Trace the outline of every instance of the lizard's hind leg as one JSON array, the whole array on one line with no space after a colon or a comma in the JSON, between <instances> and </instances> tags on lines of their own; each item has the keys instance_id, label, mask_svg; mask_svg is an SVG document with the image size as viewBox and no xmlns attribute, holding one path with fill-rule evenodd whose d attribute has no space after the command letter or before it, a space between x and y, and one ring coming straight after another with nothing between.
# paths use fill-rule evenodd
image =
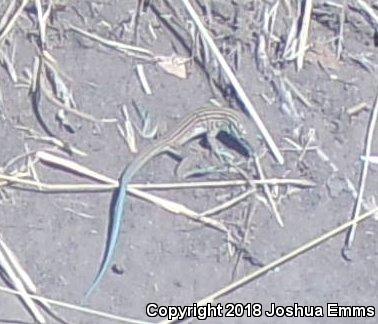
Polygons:
<instances>
[{"instance_id":1,"label":"lizard's hind leg","mask_svg":"<svg viewBox=\"0 0 378 324\"><path fill-rule=\"evenodd\" d=\"M210 149L211 154L212 154L220 161L222 165L228 166L229 165L228 160L233 159L233 155L226 149L221 146L218 139L219 131L215 129L210 131L209 131L206 136L207 141Z\"/></svg>"}]
</instances>

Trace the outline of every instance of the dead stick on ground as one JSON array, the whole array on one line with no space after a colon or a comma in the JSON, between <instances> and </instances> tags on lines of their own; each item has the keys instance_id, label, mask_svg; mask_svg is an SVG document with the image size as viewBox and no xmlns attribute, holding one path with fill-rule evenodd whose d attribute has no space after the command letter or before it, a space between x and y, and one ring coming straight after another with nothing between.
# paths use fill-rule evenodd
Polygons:
<instances>
[{"instance_id":1,"label":"dead stick on ground","mask_svg":"<svg viewBox=\"0 0 378 324\"><path fill-rule=\"evenodd\" d=\"M75 26L71 24L69 28L75 32L80 34L88 38L98 42L105 46L117 49L122 51L129 52L134 52L143 54L151 58L153 57L153 53L147 49L140 47L127 44L107 39L79 28L79 27Z\"/></svg>"},{"instance_id":2,"label":"dead stick on ground","mask_svg":"<svg viewBox=\"0 0 378 324\"><path fill-rule=\"evenodd\" d=\"M367 135L366 140L365 150L365 154L364 154L366 158L363 162L363 166L361 174L359 191L355 206L353 215L352 220L356 218L360 213L363 201L363 198L368 170L369 162L369 158L371 154L371 149L374 132L375 127L378 115L378 95L377 95L371 115L370 123L369 123ZM356 227L357 229L357 223L350 228L347 234L346 240L344 248L344 252L350 249L355 237Z\"/></svg>"},{"instance_id":3,"label":"dead stick on ground","mask_svg":"<svg viewBox=\"0 0 378 324\"><path fill-rule=\"evenodd\" d=\"M3 15L0 20L0 30L3 30L8 20L11 15L11 14L14 10L16 3L17 5L16 1L11 1L3 14Z\"/></svg>"},{"instance_id":4,"label":"dead stick on ground","mask_svg":"<svg viewBox=\"0 0 378 324\"><path fill-rule=\"evenodd\" d=\"M205 40L211 49L214 55L219 63L223 69L230 82L234 88L240 99L243 103L250 116L251 116L266 142L276 160L281 164L284 164L284 159L280 151L258 114L238 80L230 67L224 58L207 30L202 23L198 15L192 6L189 0L182 0L182 1L188 12L191 17Z\"/></svg>"},{"instance_id":5,"label":"dead stick on ground","mask_svg":"<svg viewBox=\"0 0 378 324\"><path fill-rule=\"evenodd\" d=\"M16 256L13 252L8 246L5 242L0 233L0 247L4 252L4 254L9 261L12 265L16 274L18 275L21 280L21 281L29 293L37 294L37 288L36 286L26 271L25 271L20 262ZM45 302L41 301L40 300L41 305L47 309L51 312L52 312L52 310L49 304Z\"/></svg>"},{"instance_id":6,"label":"dead stick on ground","mask_svg":"<svg viewBox=\"0 0 378 324\"><path fill-rule=\"evenodd\" d=\"M11 186L23 185L35 187L42 191L48 191L52 192L57 191L98 191L111 190L118 187L118 181L92 170L73 161L44 151L36 151L35 154L38 159L45 162L57 165L72 172L78 173L93 179L105 183L103 184L52 184L40 182L24 178L18 175L0 174L0 179L4 182L0 182L0 186L13 185ZM137 189L156 190L173 189L198 188L208 188L232 186L240 186L248 183L259 185L265 184L276 185L291 185L305 188L314 187L317 183L304 179L271 178L273 179L260 179L216 181L187 182L181 183L142 184L131 184L129 187Z\"/></svg>"},{"instance_id":7,"label":"dead stick on ground","mask_svg":"<svg viewBox=\"0 0 378 324\"><path fill-rule=\"evenodd\" d=\"M297 53L298 53L296 64L297 62L297 68L299 72L302 68L304 63L304 59L307 48L307 44L309 35L310 28L311 16L313 5L313 1L311 0L304 0L303 2L302 0L303 12L302 10L303 14L301 21L301 28L299 34L298 49Z\"/></svg>"},{"instance_id":8,"label":"dead stick on ground","mask_svg":"<svg viewBox=\"0 0 378 324\"><path fill-rule=\"evenodd\" d=\"M182 215L189 218L194 221L202 223L215 229L219 231L227 234L228 238L230 238L230 234L229 231L225 225L218 221L204 216L190 209L183 205L169 200L164 198L158 197L154 195L135 189L129 188L129 192L134 195L138 197L153 203L170 212L176 214ZM231 241L235 244L235 239Z\"/></svg>"},{"instance_id":9,"label":"dead stick on ground","mask_svg":"<svg viewBox=\"0 0 378 324\"><path fill-rule=\"evenodd\" d=\"M55 305L60 307L78 311L84 313L97 316L115 321L126 323L135 324L152 324L151 322L143 321L119 316L104 312L95 310L89 308L76 305L44 297L30 294L26 295L32 299L44 303L48 303L52 305ZM0 286L0 291L11 294L16 295L22 295L19 291L5 287Z\"/></svg>"},{"instance_id":10,"label":"dead stick on ground","mask_svg":"<svg viewBox=\"0 0 378 324\"><path fill-rule=\"evenodd\" d=\"M250 202L247 207L245 213L246 214L245 219L244 226L245 224L244 234L241 242L241 246L246 246L252 223L252 216L255 212L256 210L256 206L255 202ZM240 248L237 252L237 255L232 275L233 280L236 276L238 270L238 266L242 256L243 252Z\"/></svg>"},{"instance_id":11,"label":"dead stick on ground","mask_svg":"<svg viewBox=\"0 0 378 324\"><path fill-rule=\"evenodd\" d=\"M377 207L356 218L345 223L308 242L289 253L261 268L236 281L214 293L195 303L198 305L205 305L208 303L212 303L216 300L228 294L245 285L273 269L310 250L344 231L354 225L365 220L374 215L378 211L378 207ZM170 320L161 321L160 324L165 324L177 322L178 318Z\"/></svg>"},{"instance_id":12,"label":"dead stick on ground","mask_svg":"<svg viewBox=\"0 0 378 324\"><path fill-rule=\"evenodd\" d=\"M21 14L24 9L29 2L31 0L23 0L20 5L17 9L12 18L10 19L9 20L5 27L1 30L0 37L0 48L2 45L3 41L4 41L16 22L18 18Z\"/></svg>"},{"instance_id":13,"label":"dead stick on ground","mask_svg":"<svg viewBox=\"0 0 378 324\"><path fill-rule=\"evenodd\" d=\"M96 123L115 123L118 121L117 120L113 118L109 119L104 118L100 119L92 116L92 115L71 107L63 103L54 97L54 96L51 91L49 91L43 81L41 86L42 92L43 92L47 99L64 110L78 117L91 122Z\"/></svg>"},{"instance_id":14,"label":"dead stick on ground","mask_svg":"<svg viewBox=\"0 0 378 324\"><path fill-rule=\"evenodd\" d=\"M272 195L269 185L265 184L263 184L263 189L269 203L272 209L272 212L276 219L276 220L281 227L285 227L281 216L278 210L278 208L276 203ZM259 175L260 179L265 179L265 175L261 166L259 157L256 154L255 159L255 163L258 175Z\"/></svg>"},{"instance_id":15,"label":"dead stick on ground","mask_svg":"<svg viewBox=\"0 0 378 324\"><path fill-rule=\"evenodd\" d=\"M337 45L337 59L339 60L341 59L341 55L344 45L344 27L346 15L347 0L343 0L342 7L339 18L339 35Z\"/></svg>"},{"instance_id":16,"label":"dead stick on ground","mask_svg":"<svg viewBox=\"0 0 378 324\"><path fill-rule=\"evenodd\" d=\"M77 172L90 178L95 179L102 182L111 184L118 185L118 182L106 176L91 170L90 169L79 164L73 161L42 151L38 151L36 154L36 157L46 162L61 166L73 171Z\"/></svg>"},{"instance_id":17,"label":"dead stick on ground","mask_svg":"<svg viewBox=\"0 0 378 324\"><path fill-rule=\"evenodd\" d=\"M0 265L5 274L8 279L9 283L19 292L20 297L38 324L39 323L47 323L34 301L30 298L24 285L21 279L17 275L9 260L0 248Z\"/></svg>"},{"instance_id":18,"label":"dead stick on ground","mask_svg":"<svg viewBox=\"0 0 378 324\"><path fill-rule=\"evenodd\" d=\"M118 183L90 184L92 183L59 184L39 182L29 179L24 179L23 176L2 174L0 172L0 187L5 186L9 186L26 189L24 186L28 186L43 192L83 192L110 191L118 188ZM247 184L247 181L243 180L221 180L217 181L205 181L189 182L167 183L137 183L131 184L127 187L143 190L171 190L175 189L212 188L227 187L242 186ZM305 188L311 188L316 185L310 181L298 179L285 179L271 178L273 179L256 180L254 179L250 180L253 184L260 185L266 184L271 185L281 185L285 186L290 185Z\"/></svg>"},{"instance_id":19,"label":"dead stick on ground","mask_svg":"<svg viewBox=\"0 0 378 324\"><path fill-rule=\"evenodd\" d=\"M19 261L15 255L10 249L3 239L1 233L0 235L0 247L4 252L5 256L10 260L13 265L15 270L21 279L25 286L30 292L35 293L37 292L37 288L25 270L24 270Z\"/></svg>"}]
</instances>

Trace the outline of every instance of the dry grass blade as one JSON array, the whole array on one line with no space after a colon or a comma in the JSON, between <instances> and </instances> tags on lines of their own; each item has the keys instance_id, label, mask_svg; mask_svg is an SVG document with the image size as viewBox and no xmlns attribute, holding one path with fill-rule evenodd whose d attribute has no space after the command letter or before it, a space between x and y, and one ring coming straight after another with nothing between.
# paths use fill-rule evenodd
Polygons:
<instances>
[{"instance_id":1,"label":"dry grass blade","mask_svg":"<svg viewBox=\"0 0 378 324\"><path fill-rule=\"evenodd\" d=\"M285 46L283 52L283 57L287 60L293 60L296 56L295 52L297 47L298 40L296 36L297 36L298 28L298 22L299 16L294 19L293 17L290 29L286 39Z\"/></svg>"},{"instance_id":2,"label":"dry grass blade","mask_svg":"<svg viewBox=\"0 0 378 324\"><path fill-rule=\"evenodd\" d=\"M90 39L98 42L105 46L121 51L127 54L130 54L130 52L134 52L138 53L143 54L150 58L153 58L153 54L151 51L144 48L130 45L111 40L102 37L92 33L86 31L78 27L71 24L70 29Z\"/></svg>"},{"instance_id":3,"label":"dry grass blade","mask_svg":"<svg viewBox=\"0 0 378 324\"><path fill-rule=\"evenodd\" d=\"M2 29L0 29L0 48L2 45L4 40L5 40L9 33L12 29L16 22L18 18L19 17L26 6L30 1L31 0L22 0L21 4L20 5L17 9L13 15L8 21ZM16 1L11 1L14 2Z\"/></svg>"},{"instance_id":4,"label":"dry grass blade","mask_svg":"<svg viewBox=\"0 0 378 324\"><path fill-rule=\"evenodd\" d=\"M219 187L240 186L244 186L248 184L259 185L267 184L270 185L278 185L285 186L289 185L296 186L304 188L311 188L317 185L312 181L304 179L276 178L267 178L265 179L259 179L237 180L228 180L206 181L182 182L171 183L141 184L132 184L135 188L148 190L175 189L203 188L215 188Z\"/></svg>"},{"instance_id":5,"label":"dry grass blade","mask_svg":"<svg viewBox=\"0 0 378 324\"><path fill-rule=\"evenodd\" d=\"M189 0L181 0L200 32L202 36L211 50L232 85L249 114L257 126L272 153L275 158L280 164L284 164L284 159L280 151L254 107L237 78L221 53L217 47L214 41L202 23L198 15L192 6Z\"/></svg>"},{"instance_id":6,"label":"dry grass blade","mask_svg":"<svg viewBox=\"0 0 378 324\"><path fill-rule=\"evenodd\" d=\"M364 161L368 161L373 164L378 164L378 156L372 156L372 155L368 157L364 156L361 156L361 160Z\"/></svg>"},{"instance_id":7,"label":"dry grass blade","mask_svg":"<svg viewBox=\"0 0 378 324\"><path fill-rule=\"evenodd\" d=\"M308 147L310 147L311 143L315 141L315 139L316 133L314 128L310 128L307 135L307 140L305 144L304 144L301 152L298 158L298 162L302 162L304 159L308 150Z\"/></svg>"},{"instance_id":8,"label":"dry grass blade","mask_svg":"<svg viewBox=\"0 0 378 324\"><path fill-rule=\"evenodd\" d=\"M9 175L0 173L0 180L4 180L4 183L0 183L0 186L9 185L15 187L19 187L19 185L25 185L44 192L80 192L103 191L112 190L118 188L118 182L112 179L113 183L97 184L80 183L76 184L54 184L39 182L38 184L36 181L28 179L24 179L19 175ZM127 187L143 190L170 190L179 189L202 188L214 188L234 186L243 186L247 184L247 182L243 180L231 180L229 181L208 181L172 183L158 183L152 184L148 183L144 184L131 184ZM260 185L266 184L271 185L291 185L306 188L311 188L315 186L314 182L298 179L267 179L263 180L250 180L253 184ZM22 187L24 189L28 188Z\"/></svg>"},{"instance_id":9,"label":"dry grass blade","mask_svg":"<svg viewBox=\"0 0 378 324\"><path fill-rule=\"evenodd\" d=\"M35 293L37 292L37 288L27 273L22 267L19 261L12 251L5 242L0 233L0 247L3 251L5 255L11 262L13 266L15 271L19 276L26 287L30 292Z\"/></svg>"},{"instance_id":10,"label":"dry grass blade","mask_svg":"<svg viewBox=\"0 0 378 324\"><path fill-rule=\"evenodd\" d=\"M14 10L16 3L16 1L10 1L9 4L0 20L0 30L1 32L4 28L11 15L11 14Z\"/></svg>"},{"instance_id":11,"label":"dry grass blade","mask_svg":"<svg viewBox=\"0 0 378 324\"><path fill-rule=\"evenodd\" d=\"M2 64L7 71L13 82L14 83L16 84L18 82L18 78L16 70L11 58L6 52L0 50L0 64Z\"/></svg>"},{"instance_id":12,"label":"dry grass blade","mask_svg":"<svg viewBox=\"0 0 378 324\"><path fill-rule=\"evenodd\" d=\"M30 86L31 91L35 96L36 105L38 106L41 95L42 92L48 100L65 111L85 120L96 123L96 122L103 123L116 123L117 119L100 119L81 111L76 108L71 91L65 85L61 76L67 78L58 66L56 61L47 51L43 51L41 56L35 57L32 80ZM52 88L60 93L55 93L51 88Z\"/></svg>"},{"instance_id":13,"label":"dry grass blade","mask_svg":"<svg viewBox=\"0 0 378 324\"><path fill-rule=\"evenodd\" d=\"M24 179L19 175L0 174L0 180L4 181L0 186L10 185L12 186L23 185L32 187L44 192L97 191L112 190L118 187L118 181L115 180L91 170L86 167L66 159L50 154L45 151L35 151L31 154L39 154L39 158L49 163L55 164L86 176L102 182L107 182L104 184L53 184L38 182L28 179ZM132 188L146 190L163 190L201 188L213 188L235 186L243 186L249 183L251 184L260 185L266 184L271 185L281 185L285 186L290 185L305 188L315 187L316 183L305 179L271 178L272 179L263 179L257 180L253 179L245 180L207 181L170 183L140 184L130 184L129 187ZM26 157L24 153L20 158Z\"/></svg>"},{"instance_id":14,"label":"dry grass blade","mask_svg":"<svg viewBox=\"0 0 378 324\"><path fill-rule=\"evenodd\" d=\"M290 1L291 2L290 0L285 0L283 1L282 1L285 11L287 12L289 16L292 16L292 9Z\"/></svg>"},{"instance_id":15,"label":"dry grass blade","mask_svg":"<svg viewBox=\"0 0 378 324\"><path fill-rule=\"evenodd\" d=\"M375 208L359 216L354 219L347 222L306 243L281 257L253 272L210 295L195 303L198 305L205 305L208 303L212 303L216 300L238 289L279 266L289 261L323 243L333 237L340 234L349 228L373 216L378 210L378 208ZM169 320L161 321L160 324L166 324L176 322L179 320L176 318Z\"/></svg>"},{"instance_id":16,"label":"dry grass blade","mask_svg":"<svg viewBox=\"0 0 378 324\"><path fill-rule=\"evenodd\" d=\"M0 174L0 179L6 182L0 185L23 185L30 186L42 191L98 191L111 190L118 187L118 181L90 169L73 161L50 153L46 151L34 151L19 156L11 160L12 163L8 162L9 165L22 158L26 157L30 155L35 155L38 159L47 163L54 164L73 172L77 173L104 183L105 184L49 184L28 179L24 179L18 175ZM316 183L305 179L272 178L270 179L260 179L213 181L185 182L177 183L138 184L130 184L129 187L131 188L147 190L159 190L201 188L211 188L235 186L243 186L247 184L254 185L290 185L305 188L315 187Z\"/></svg>"},{"instance_id":17,"label":"dry grass blade","mask_svg":"<svg viewBox=\"0 0 378 324\"><path fill-rule=\"evenodd\" d=\"M358 195L355 206L353 215L352 220L358 217L360 213L363 201L363 197L365 189L368 170L369 162L369 158L371 154L371 149L374 132L378 116L378 95L377 95L371 115L370 123L369 123L366 140L365 148L365 152L364 154L366 158L363 162L363 166L360 179L360 185ZM347 235L344 249L350 249L354 240L355 235L357 227L357 222L349 230Z\"/></svg>"},{"instance_id":18,"label":"dry grass blade","mask_svg":"<svg viewBox=\"0 0 378 324\"><path fill-rule=\"evenodd\" d=\"M218 231L227 235L227 242L232 244L238 247L240 245L238 241L232 235L227 227L221 222L214 219L207 217L210 215L221 212L221 211L232 206L236 203L234 199L231 199L232 203L230 204L225 203L213 209L204 212L200 214L192 210L181 204L162 198L155 196L137 189L131 188L129 184L129 192L135 196L153 203L168 211L178 215L181 215L190 219L196 222L212 228ZM252 191L248 191L240 196L238 201L244 199L250 195ZM244 197L240 199L242 195Z\"/></svg>"},{"instance_id":19,"label":"dry grass blade","mask_svg":"<svg viewBox=\"0 0 378 324\"><path fill-rule=\"evenodd\" d=\"M304 105L310 108L313 106L312 104L302 93L287 77L284 77L283 79L284 81L293 92Z\"/></svg>"},{"instance_id":20,"label":"dry grass blade","mask_svg":"<svg viewBox=\"0 0 378 324\"><path fill-rule=\"evenodd\" d=\"M367 109L368 107L368 106L366 102L361 102L347 109L346 111L349 116L352 116L357 114L363 110Z\"/></svg>"},{"instance_id":21,"label":"dry grass blade","mask_svg":"<svg viewBox=\"0 0 378 324\"><path fill-rule=\"evenodd\" d=\"M256 189L252 188L229 200L217 206L206 211L201 213L201 216L206 217L216 214L224 210L232 207L236 205L240 202L244 200L256 192Z\"/></svg>"},{"instance_id":22,"label":"dry grass blade","mask_svg":"<svg viewBox=\"0 0 378 324\"><path fill-rule=\"evenodd\" d=\"M36 141L47 143L56 147L52 148L47 148L42 150L45 151L53 151L57 148L67 151L72 154L76 154L82 157L86 157L87 153L79 149L67 142L52 136L46 136L41 134L35 130L31 128L20 125L16 125L15 128L25 133L26 133L25 138L26 139L32 139ZM34 154L38 151L36 150L31 154Z\"/></svg>"},{"instance_id":23,"label":"dry grass blade","mask_svg":"<svg viewBox=\"0 0 378 324\"><path fill-rule=\"evenodd\" d=\"M0 186L4 186L9 185L13 187L18 187L19 185L29 186L38 191L47 192L77 192L100 191L113 190L118 187L118 185L112 184L58 184L53 184L45 183L23 178L19 175L14 176L12 175L0 174L0 180L4 180L4 183L0 183ZM23 186L19 187L24 188Z\"/></svg>"},{"instance_id":24,"label":"dry grass blade","mask_svg":"<svg viewBox=\"0 0 378 324\"><path fill-rule=\"evenodd\" d=\"M58 306L64 308L77 311L88 314L124 323L137 324L152 324L151 322L143 321L119 316L104 312L68 303L40 296L29 294L27 294L28 298L45 303ZM17 295L22 295L19 291L5 287L0 286L0 291L10 294Z\"/></svg>"},{"instance_id":25,"label":"dry grass blade","mask_svg":"<svg viewBox=\"0 0 378 324\"><path fill-rule=\"evenodd\" d=\"M264 192L270 205L272 209L273 214L275 217L278 223L281 227L285 227L281 216L278 210L277 204L276 203L272 195L270 188L267 184L264 184L263 187ZM263 170L258 156L255 156L255 163L257 171L258 174L261 179L265 179L264 171Z\"/></svg>"},{"instance_id":26,"label":"dry grass blade","mask_svg":"<svg viewBox=\"0 0 378 324\"><path fill-rule=\"evenodd\" d=\"M141 64L137 64L136 66L136 70L137 74L142 86L144 92L148 95L152 95L152 91L150 86L147 80L144 70L144 66Z\"/></svg>"},{"instance_id":27,"label":"dry grass blade","mask_svg":"<svg viewBox=\"0 0 378 324\"><path fill-rule=\"evenodd\" d=\"M251 226L252 224L252 215L255 213L256 209L256 205L253 201L253 203L249 203L245 211L244 234L241 243L242 246L245 246L247 244ZM237 253L235 265L233 271L232 278L234 279L236 276L238 270L238 266L242 256L243 252L242 250L238 250Z\"/></svg>"},{"instance_id":28,"label":"dry grass blade","mask_svg":"<svg viewBox=\"0 0 378 324\"><path fill-rule=\"evenodd\" d=\"M346 15L347 0L343 0L342 6L340 14L339 23L339 34L337 46L337 57L339 61L341 58L341 54L343 49L344 39L344 27Z\"/></svg>"},{"instance_id":29,"label":"dry grass blade","mask_svg":"<svg viewBox=\"0 0 378 324\"><path fill-rule=\"evenodd\" d=\"M303 8L303 15L301 20L301 25L299 33L298 47L297 66L298 71L302 69L304 61L305 53L307 49L307 43L309 34L310 26L311 16L313 5L313 1L311 0L306 0L302 2Z\"/></svg>"},{"instance_id":30,"label":"dry grass blade","mask_svg":"<svg viewBox=\"0 0 378 324\"><path fill-rule=\"evenodd\" d=\"M42 50L45 49L46 37L46 32L47 20L49 17L51 12L52 4L51 0L49 1L47 9L45 13L43 13L42 4L41 5L41 0L35 0L35 5L37 10L38 26L39 24L40 39Z\"/></svg>"},{"instance_id":31,"label":"dry grass blade","mask_svg":"<svg viewBox=\"0 0 378 324\"><path fill-rule=\"evenodd\" d=\"M205 217L181 204L162 198L150 194L139 190L134 188L129 188L129 192L134 195L138 197L153 203L157 205L166 210L175 214L179 214L189 218L190 219L202 223L228 235L230 234L226 226L219 222L213 219Z\"/></svg>"},{"instance_id":32,"label":"dry grass blade","mask_svg":"<svg viewBox=\"0 0 378 324\"><path fill-rule=\"evenodd\" d=\"M254 183L253 183L251 179L249 179L247 173L237 165L230 160L229 162L233 168L235 168L239 173L245 180L245 184L247 184L251 187L249 189L237 196L213 208L206 211L201 214L203 216L208 216L213 215L231 207L237 204L248 197L256 192L256 188Z\"/></svg>"},{"instance_id":33,"label":"dry grass blade","mask_svg":"<svg viewBox=\"0 0 378 324\"><path fill-rule=\"evenodd\" d=\"M5 112L5 108L3 92L1 86L0 88L0 119L4 120L6 119Z\"/></svg>"},{"instance_id":34,"label":"dry grass blade","mask_svg":"<svg viewBox=\"0 0 378 324\"><path fill-rule=\"evenodd\" d=\"M38 323L47 323L44 317L34 302L30 297L22 281L17 275L13 265L12 266L11 261L0 248L0 265L7 277L9 282L16 290L29 311Z\"/></svg>"},{"instance_id":35,"label":"dry grass blade","mask_svg":"<svg viewBox=\"0 0 378 324\"><path fill-rule=\"evenodd\" d=\"M41 84L41 88L44 94L49 101L66 111L80 118L91 122L98 123L115 123L118 121L115 119L107 119L103 118L101 119L94 117L91 115L69 106L56 99L53 93L49 90L47 88L44 83L43 81Z\"/></svg>"},{"instance_id":36,"label":"dry grass blade","mask_svg":"<svg viewBox=\"0 0 378 324\"><path fill-rule=\"evenodd\" d=\"M13 266L16 273L20 278L22 282L25 286L28 292L31 293L36 294L37 292L37 288L36 286L26 271L24 270L15 254L12 251L7 245L0 235L0 247L4 252L6 256L10 261ZM51 310L50 306L48 303L40 301L41 304L46 308L50 310Z\"/></svg>"},{"instance_id":37,"label":"dry grass blade","mask_svg":"<svg viewBox=\"0 0 378 324\"><path fill-rule=\"evenodd\" d=\"M134 127L131 120L129 114L127 105L123 105L122 108L122 112L124 119L123 128L119 125L117 125L122 137L124 138L129 148L132 153L137 153L138 151L136 143L136 139L135 134Z\"/></svg>"},{"instance_id":38,"label":"dry grass blade","mask_svg":"<svg viewBox=\"0 0 378 324\"><path fill-rule=\"evenodd\" d=\"M93 185L89 184L77 185L53 185L47 184L37 181L27 179L23 179L16 176L6 175L0 174L0 180L34 186L40 191L55 189L55 191L65 191L63 190L71 191L75 188L80 189L86 188L87 190L93 187L97 189L101 188L103 190L111 190L118 187L118 182L112 179L81 166L76 163L71 161L68 163L63 159L45 152L38 152L37 157L42 160L51 163L59 165L73 171L80 173L96 180L105 182L105 185ZM132 185L129 185L128 191L135 196L153 203L173 213L183 215L191 219L205 224L228 234L227 228L219 222L208 218L182 205L171 201L139 190Z\"/></svg>"},{"instance_id":39,"label":"dry grass blade","mask_svg":"<svg viewBox=\"0 0 378 324\"><path fill-rule=\"evenodd\" d=\"M73 161L68 160L49 153L44 151L39 151L36 153L36 157L45 162L54 164L60 166L88 177L105 183L117 185L118 182L104 175L100 174L85 167Z\"/></svg>"}]
</instances>

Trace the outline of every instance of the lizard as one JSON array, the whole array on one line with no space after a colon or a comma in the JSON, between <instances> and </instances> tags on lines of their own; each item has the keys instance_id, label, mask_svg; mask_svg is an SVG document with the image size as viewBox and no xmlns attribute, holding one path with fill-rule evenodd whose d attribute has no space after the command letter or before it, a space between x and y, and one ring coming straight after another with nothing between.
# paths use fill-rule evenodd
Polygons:
<instances>
[{"instance_id":1,"label":"lizard","mask_svg":"<svg viewBox=\"0 0 378 324\"><path fill-rule=\"evenodd\" d=\"M90 296L102 279L104 275L110 266L119 236L120 230L124 216L124 211L126 203L128 185L136 173L149 161L155 157L165 153L173 153L176 155L179 148L197 137L206 136L211 150L217 148L216 137L219 133L224 132L241 146L248 156L252 156L252 147L246 140L248 134L245 127L244 115L230 108L207 107L198 109L184 119L173 132L163 137L151 148L141 152L122 173L119 183L119 187L116 196L112 217L112 224L110 229L110 233L102 262L99 270L92 284L85 295L85 300Z\"/></svg>"}]
</instances>

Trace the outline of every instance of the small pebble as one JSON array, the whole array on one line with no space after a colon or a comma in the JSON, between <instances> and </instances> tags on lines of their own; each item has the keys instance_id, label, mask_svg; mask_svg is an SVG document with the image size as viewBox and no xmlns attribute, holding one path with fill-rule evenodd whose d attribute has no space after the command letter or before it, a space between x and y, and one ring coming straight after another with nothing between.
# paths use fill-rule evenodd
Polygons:
<instances>
[{"instance_id":1,"label":"small pebble","mask_svg":"<svg viewBox=\"0 0 378 324\"><path fill-rule=\"evenodd\" d=\"M122 275L125 271L125 270L122 266L115 264L112 267L112 271L117 274L120 275Z\"/></svg>"}]
</instances>

